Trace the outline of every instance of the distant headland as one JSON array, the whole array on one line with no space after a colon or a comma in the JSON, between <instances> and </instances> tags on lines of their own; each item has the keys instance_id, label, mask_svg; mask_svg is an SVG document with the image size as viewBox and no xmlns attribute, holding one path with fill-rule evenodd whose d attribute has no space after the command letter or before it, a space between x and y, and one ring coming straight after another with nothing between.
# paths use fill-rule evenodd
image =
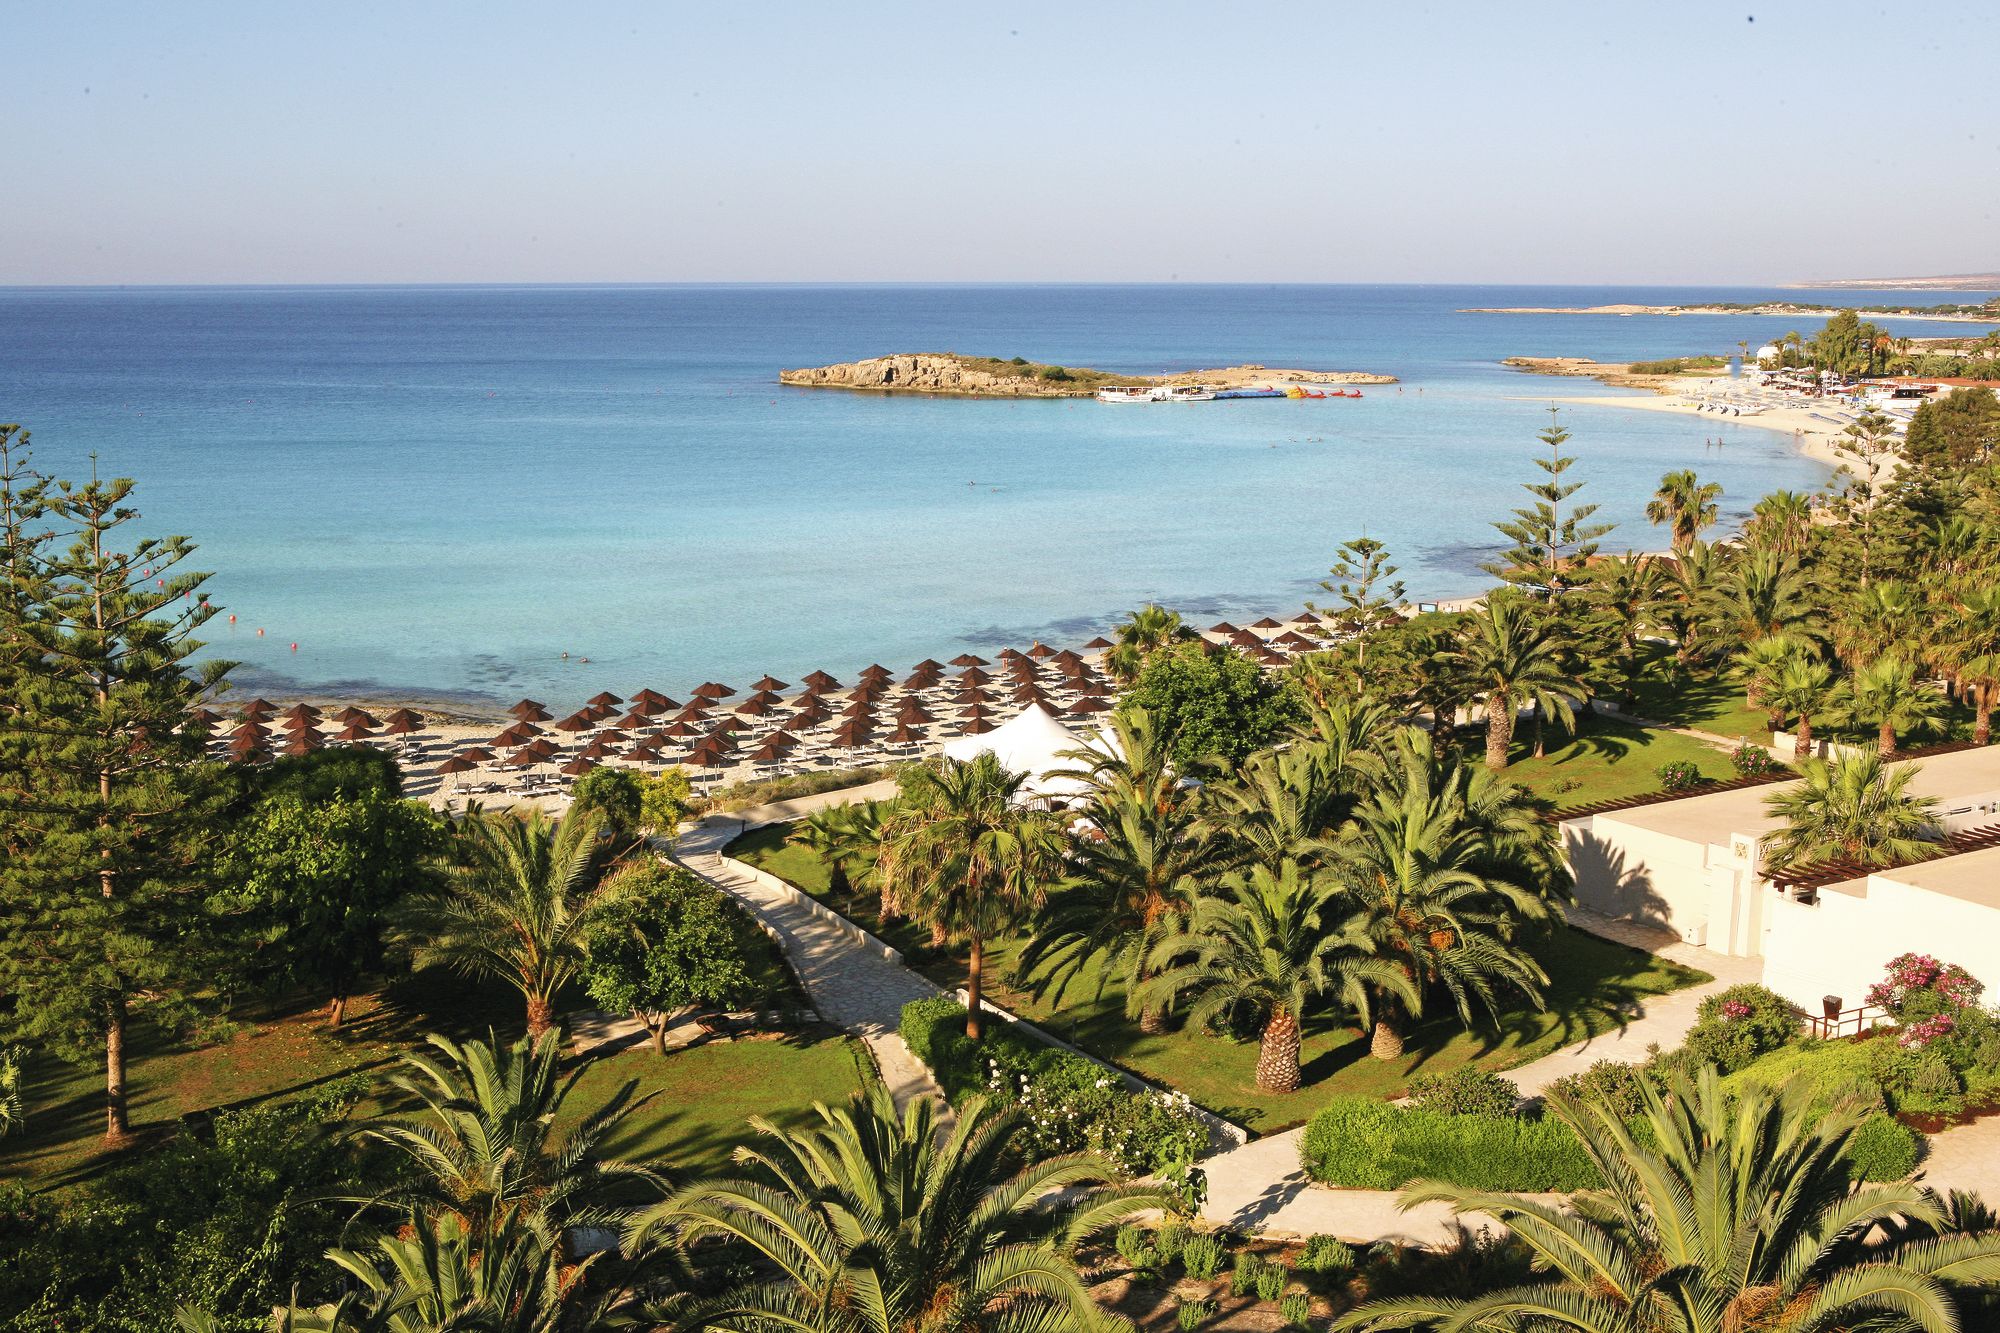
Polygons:
<instances>
[{"instance_id":1,"label":"distant headland","mask_svg":"<svg viewBox=\"0 0 2000 1333\"><path fill-rule=\"evenodd\" d=\"M1989 273L1919 277L1801 281L1781 285L1791 288L1833 290L1845 289L1902 290L2000 290L2000 273Z\"/></svg>"},{"instance_id":2,"label":"distant headland","mask_svg":"<svg viewBox=\"0 0 2000 1333\"><path fill-rule=\"evenodd\" d=\"M2000 323L2000 300L1982 305L1944 304L1933 306L1857 306L1845 307L1785 302L1743 303L1716 303L1700 305L1664 305L1612 304L1582 307L1524 307L1463 309L1457 313L1614 315L1618 316L1751 315L1798 317L1829 317L1850 309L1857 314L1883 318L1902 318L1989 323Z\"/></svg>"},{"instance_id":3,"label":"distant headland","mask_svg":"<svg viewBox=\"0 0 2000 1333\"><path fill-rule=\"evenodd\" d=\"M779 382L790 386L941 395L1023 398L1071 398L1092 396L1099 388L1153 386L1198 383L1220 388L1267 384L1389 384L1398 382L1394 376L1366 372L1267 368L1255 365L1138 376L1029 361L1023 358L974 357L953 353L905 353L825 366L779 371Z\"/></svg>"}]
</instances>

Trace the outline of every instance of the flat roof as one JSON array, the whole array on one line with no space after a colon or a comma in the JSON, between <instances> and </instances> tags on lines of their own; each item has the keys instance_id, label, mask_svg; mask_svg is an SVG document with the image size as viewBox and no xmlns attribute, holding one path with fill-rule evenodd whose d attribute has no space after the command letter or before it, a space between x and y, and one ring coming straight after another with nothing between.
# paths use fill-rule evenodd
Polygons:
<instances>
[{"instance_id":1,"label":"flat roof","mask_svg":"<svg viewBox=\"0 0 2000 1333\"><path fill-rule=\"evenodd\" d=\"M1987 907L2000 907L2000 848L1987 848L1875 873L1872 878L1950 897Z\"/></svg>"},{"instance_id":2,"label":"flat roof","mask_svg":"<svg viewBox=\"0 0 2000 1333\"><path fill-rule=\"evenodd\" d=\"M1628 826L1700 843L1726 845L1734 835L1759 837L1779 827L1781 821L1770 814L1765 803L1772 796L1798 787L1794 781L1706 794L1594 816L1596 823ZM2000 790L2000 745L1990 745L1904 761L1919 770L1909 785L1910 793L1936 797L1946 810L1959 799Z\"/></svg>"}]
</instances>

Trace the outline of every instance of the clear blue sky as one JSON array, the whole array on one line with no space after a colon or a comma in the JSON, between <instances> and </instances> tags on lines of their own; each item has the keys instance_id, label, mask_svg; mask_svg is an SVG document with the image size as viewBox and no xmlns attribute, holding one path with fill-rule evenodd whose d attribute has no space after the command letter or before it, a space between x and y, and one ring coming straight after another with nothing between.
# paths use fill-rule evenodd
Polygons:
<instances>
[{"instance_id":1,"label":"clear blue sky","mask_svg":"<svg viewBox=\"0 0 2000 1333\"><path fill-rule=\"evenodd\" d=\"M1146 280L1748 282L2000 269L2000 5L1806 3L1120 4L410 3L10 3L0 4L8 83L0 123L0 283L783 280Z\"/></svg>"}]
</instances>

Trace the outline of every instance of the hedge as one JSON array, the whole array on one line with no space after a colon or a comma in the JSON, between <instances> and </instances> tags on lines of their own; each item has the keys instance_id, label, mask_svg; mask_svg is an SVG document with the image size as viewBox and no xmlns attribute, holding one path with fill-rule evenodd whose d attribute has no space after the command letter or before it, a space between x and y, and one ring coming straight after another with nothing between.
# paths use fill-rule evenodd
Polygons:
<instances>
[{"instance_id":1,"label":"hedge","mask_svg":"<svg viewBox=\"0 0 2000 1333\"><path fill-rule=\"evenodd\" d=\"M1312 1117L1301 1142L1301 1162L1309 1178L1322 1183L1355 1188L1396 1189L1416 1179L1440 1180L1470 1188L1517 1192L1566 1192L1602 1186L1602 1179L1576 1136L1557 1119L1486 1115L1452 1115L1397 1107L1365 1097L1349 1096L1334 1099Z\"/></svg>"},{"instance_id":2,"label":"hedge","mask_svg":"<svg viewBox=\"0 0 2000 1333\"><path fill-rule=\"evenodd\" d=\"M1869 1182L1885 1182L1903 1179L1915 1169L1920 1155L1920 1136L1913 1130L1886 1114L1875 1113L1862 1123L1849 1141L1848 1151L1850 1167L1857 1179Z\"/></svg>"}]
</instances>

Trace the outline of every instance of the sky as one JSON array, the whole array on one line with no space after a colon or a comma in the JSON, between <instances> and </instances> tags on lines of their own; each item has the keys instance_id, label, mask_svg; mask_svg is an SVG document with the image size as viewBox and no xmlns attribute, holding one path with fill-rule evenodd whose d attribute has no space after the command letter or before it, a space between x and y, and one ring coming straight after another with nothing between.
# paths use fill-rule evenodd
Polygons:
<instances>
[{"instance_id":1,"label":"sky","mask_svg":"<svg viewBox=\"0 0 2000 1333\"><path fill-rule=\"evenodd\" d=\"M8 89L0 108L0 284L777 281L1149 281L1743 283L2000 270L2000 4L1779 3L1149 4L649 3L230 3L0 3Z\"/></svg>"}]
</instances>

